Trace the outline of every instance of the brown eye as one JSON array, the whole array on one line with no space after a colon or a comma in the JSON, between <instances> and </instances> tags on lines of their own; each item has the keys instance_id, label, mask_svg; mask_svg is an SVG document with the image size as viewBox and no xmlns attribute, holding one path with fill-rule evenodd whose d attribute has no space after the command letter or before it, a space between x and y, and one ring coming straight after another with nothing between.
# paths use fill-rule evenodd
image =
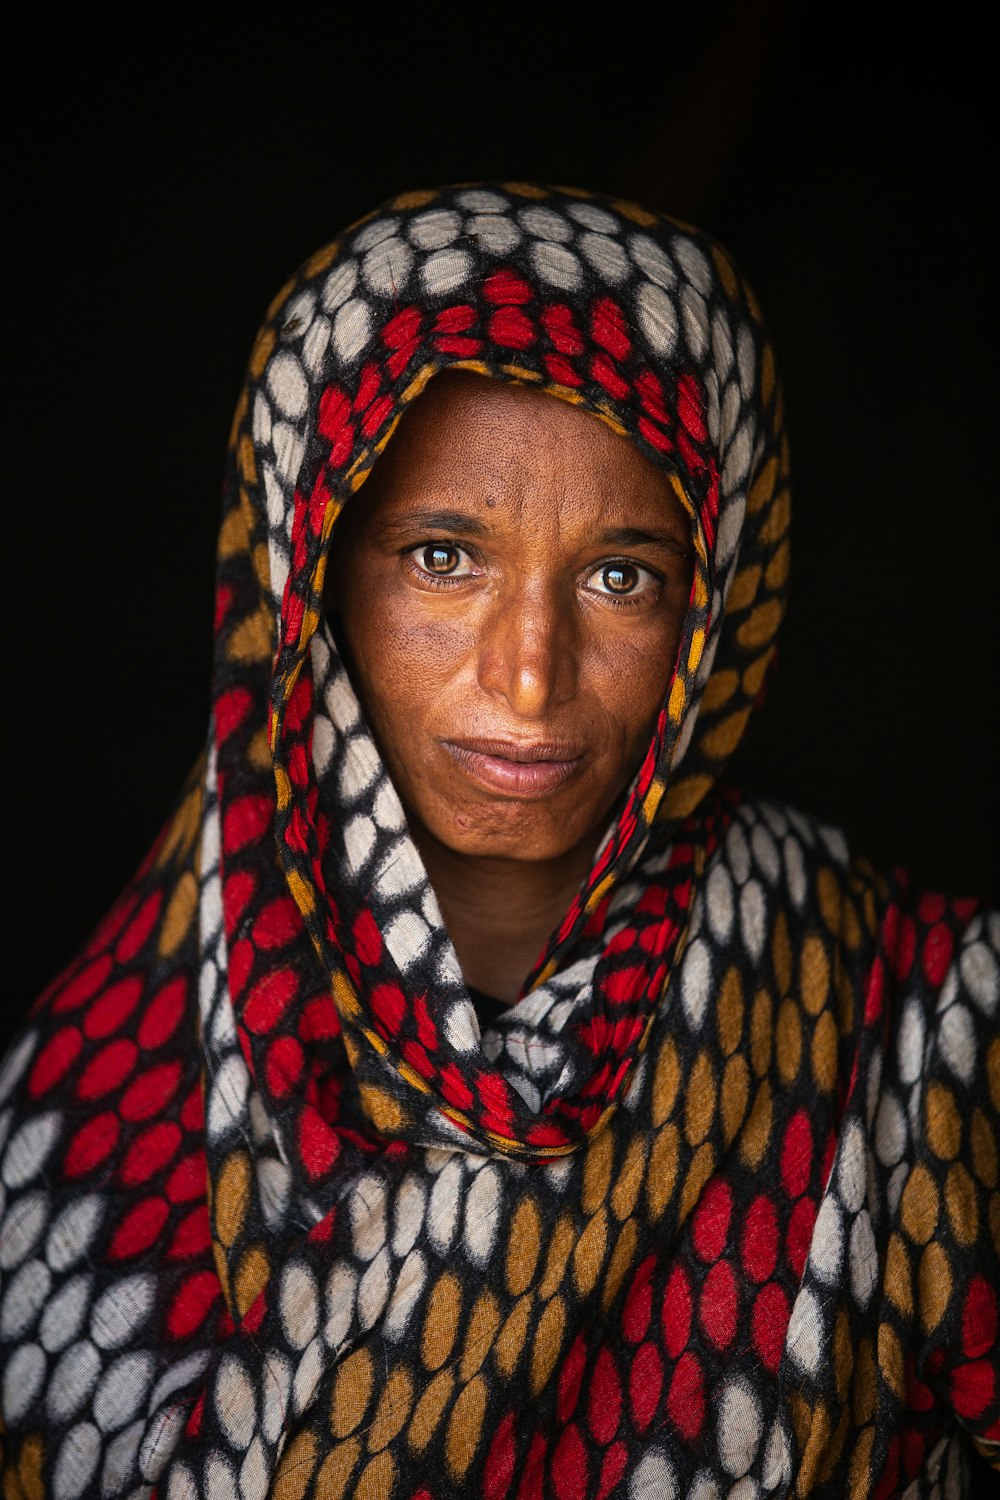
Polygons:
<instances>
[{"instance_id":1,"label":"brown eye","mask_svg":"<svg viewBox=\"0 0 1000 1500\"><path fill-rule=\"evenodd\" d=\"M588 578L587 587L593 592L610 598L636 602L659 587L663 582L663 578L647 567L622 559L602 563Z\"/></svg>"},{"instance_id":2,"label":"brown eye","mask_svg":"<svg viewBox=\"0 0 1000 1500\"><path fill-rule=\"evenodd\" d=\"M448 544L435 543L425 546L421 553L420 560L422 565L428 572L439 575L446 575L454 572L458 566L460 558L459 549Z\"/></svg>"},{"instance_id":3,"label":"brown eye","mask_svg":"<svg viewBox=\"0 0 1000 1500\"><path fill-rule=\"evenodd\" d=\"M610 593L619 594L626 594L631 592L637 587L639 580L639 570L631 564L623 563L614 563L606 566L601 570L601 579L605 589Z\"/></svg>"}]
</instances>

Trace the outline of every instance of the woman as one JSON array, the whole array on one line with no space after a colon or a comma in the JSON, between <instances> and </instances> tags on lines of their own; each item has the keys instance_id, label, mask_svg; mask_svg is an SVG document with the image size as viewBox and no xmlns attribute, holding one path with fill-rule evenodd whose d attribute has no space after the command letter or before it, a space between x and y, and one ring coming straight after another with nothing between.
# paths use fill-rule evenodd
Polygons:
<instances>
[{"instance_id":1,"label":"woman","mask_svg":"<svg viewBox=\"0 0 1000 1500\"><path fill-rule=\"evenodd\" d=\"M45 994L4 1069L0 1328L8 1493L188 1496L688 1495L961 1493L970 1441L996 1458L997 972L997 919L852 863L840 834L786 807L747 802L718 786L771 663L788 574L788 466L773 359L751 293L717 244L633 205L510 183L400 196L309 261L269 309L235 418L220 544L213 712L206 756L148 862L80 958Z\"/></svg>"}]
</instances>

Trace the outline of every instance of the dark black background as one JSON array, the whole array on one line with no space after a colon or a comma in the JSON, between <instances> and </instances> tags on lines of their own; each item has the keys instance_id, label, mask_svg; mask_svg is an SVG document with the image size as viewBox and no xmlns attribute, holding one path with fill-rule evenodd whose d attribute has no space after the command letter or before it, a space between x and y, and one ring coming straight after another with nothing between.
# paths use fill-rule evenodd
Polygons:
<instances>
[{"instance_id":1,"label":"dark black background","mask_svg":"<svg viewBox=\"0 0 1000 1500\"><path fill-rule=\"evenodd\" d=\"M984 220L993 174L986 42L961 7L943 9L921 30L896 6L859 11L740 0L727 4L643 8L464 8L449 22L331 5L189 26L141 11L141 32L87 15L22 25L12 68L6 239L18 262L7 296L7 575L12 585L5 806L16 986L8 991L6 1026L78 946L146 850L202 744L207 722L214 539L225 438L248 350L264 308L290 269L390 193L437 182L506 176L575 184L633 197L708 228L730 247L756 287L771 325L786 390L795 479L793 593L771 698L738 763L747 788L780 795L845 827L855 848L948 891L998 893L995 733L996 557L994 274Z\"/></svg>"}]
</instances>

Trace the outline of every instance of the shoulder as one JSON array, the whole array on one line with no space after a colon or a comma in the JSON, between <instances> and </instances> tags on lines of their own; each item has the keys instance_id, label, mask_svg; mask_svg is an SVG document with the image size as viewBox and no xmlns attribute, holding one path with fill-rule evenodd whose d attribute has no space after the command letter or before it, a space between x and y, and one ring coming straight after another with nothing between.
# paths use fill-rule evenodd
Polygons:
<instances>
[{"instance_id":1,"label":"shoulder","mask_svg":"<svg viewBox=\"0 0 1000 1500\"><path fill-rule=\"evenodd\" d=\"M874 1028L884 1046L923 1055L931 1039L971 1075L973 1053L981 1060L1000 1008L1000 915L973 901L915 889L903 871L882 874L851 850L844 832L781 802L747 799L730 806L719 820L693 903L687 945L695 973L711 973L716 987L734 967L745 982L764 986L778 1002L787 997L811 1017L831 1009L844 1040Z\"/></svg>"},{"instance_id":2,"label":"shoulder","mask_svg":"<svg viewBox=\"0 0 1000 1500\"><path fill-rule=\"evenodd\" d=\"M775 948L801 951L810 937L853 969L872 960L879 928L892 897L892 882L880 876L866 861L853 856L843 831L788 805L773 800L745 799L730 808L708 859L692 913L692 934L704 930L707 940L758 961L769 943Z\"/></svg>"}]
</instances>

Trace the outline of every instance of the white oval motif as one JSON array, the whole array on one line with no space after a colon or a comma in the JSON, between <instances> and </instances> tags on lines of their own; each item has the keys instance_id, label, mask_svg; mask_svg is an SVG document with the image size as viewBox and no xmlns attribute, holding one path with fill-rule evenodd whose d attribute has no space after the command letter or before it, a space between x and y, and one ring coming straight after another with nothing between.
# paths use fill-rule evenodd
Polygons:
<instances>
[{"instance_id":1,"label":"white oval motif","mask_svg":"<svg viewBox=\"0 0 1000 1500\"><path fill-rule=\"evenodd\" d=\"M353 1269L344 1261L338 1261L332 1269L327 1283L326 1298L326 1321L324 1327L324 1337L333 1350L338 1350L347 1337L353 1320L356 1294L357 1276Z\"/></svg>"},{"instance_id":2,"label":"white oval motif","mask_svg":"<svg viewBox=\"0 0 1000 1500\"><path fill-rule=\"evenodd\" d=\"M539 205L532 205L521 210L518 216L519 222L526 232L542 240L569 241L573 236L573 230L561 213L551 208Z\"/></svg>"},{"instance_id":3,"label":"white oval motif","mask_svg":"<svg viewBox=\"0 0 1000 1500\"><path fill-rule=\"evenodd\" d=\"M920 1006L916 1000L912 1000L904 1009L897 1033L897 1053L899 1076L904 1083L913 1083L920 1077L923 1070L923 1061L925 1030L924 1018Z\"/></svg>"},{"instance_id":4,"label":"white oval motif","mask_svg":"<svg viewBox=\"0 0 1000 1500\"><path fill-rule=\"evenodd\" d=\"M243 1363L235 1355L227 1355L222 1361L215 1379L213 1397L216 1415L223 1432L231 1446L241 1451L249 1445L256 1425L256 1399L253 1384Z\"/></svg>"},{"instance_id":5,"label":"white oval motif","mask_svg":"<svg viewBox=\"0 0 1000 1500\"><path fill-rule=\"evenodd\" d=\"M362 1260L369 1261L377 1254L386 1242L386 1192L384 1182L372 1172L360 1179L350 1197L349 1208L354 1252Z\"/></svg>"},{"instance_id":6,"label":"white oval motif","mask_svg":"<svg viewBox=\"0 0 1000 1500\"><path fill-rule=\"evenodd\" d=\"M878 1279L878 1253L868 1211L864 1208L858 1215L853 1224L850 1239L850 1261L852 1289L857 1302L863 1307L867 1306Z\"/></svg>"},{"instance_id":7,"label":"white oval motif","mask_svg":"<svg viewBox=\"0 0 1000 1500\"><path fill-rule=\"evenodd\" d=\"M683 287L680 293L681 311L687 345L693 356L699 363L704 360L708 345L710 328L706 304L700 295L690 287Z\"/></svg>"},{"instance_id":8,"label":"white oval motif","mask_svg":"<svg viewBox=\"0 0 1000 1500\"><path fill-rule=\"evenodd\" d=\"M6 1422L11 1429L18 1424L31 1407L42 1387L47 1366L45 1355L37 1344L25 1344L15 1349L7 1362L3 1379L3 1409Z\"/></svg>"},{"instance_id":9,"label":"white oval motif","mask_svg":"<svg viewBox=\"0 0 1000 1500\"><path fill-rule=\"evenodd\" d=\"M189 1415L189 1408L185 1403L163 1408L146 1427L140 1447L138 1459L139 1470L144 1479L152 1484L156 1482L169 1461Z\"/></svg>"},{"instance_id":10,"label":"white oval motif","mask_svg":"<svg viewBox=\"0 0 1000 1500\"><path fill-rule=\"evenodd\" d=\"M775 1419L766 1445L761 1481L765 1490L772 1491L786 1481L790 1472L791 1456L790 1443L779 1418Z\"/></svg>"},{"instance_id":11,"label":"white oval motif","mask_svg":"<svg viewBox=\"0 0 1000 1500\"><path fill-rule=\"evenodd\" d=\"M976 1066L976 1053L975 1030L970 1013L965 1006L955 1003L941 1018L938 1029L938 1036L941 1055L952 1073L967 1085L971 1084Z\"/></svg>"},{"instance_id":12,"label":"white oval motif","mask_svg":"<svg viewBox=\"0 0 1000 1500\"><path fill-rule=\"evenodd\" d=\"M805 1287L800 1290L793 1306L786 1334L785 1348L797 1365L808 1374L814 1373L818 1365L823 1343L823 1324L821 1312L815 1295L811 1289Z\"/></svg>"},{"instance_id":13,"label":"white oval motif","mask_svg":"<svg viewBox=\"0 0 1000 1500\"><path fill-rule=\"evenodd\" d=\"M778 883L781 868L779 854L773 838L763 823L758 822L751 833L751 846L755 861L759 869L766 879L769 885L774 886Z\"/></svg>"},{"instance_id":14,"label":"white oval motif","mask_svg":"<svg viewBox=\"0 0 1000 1500\"><path fill-rule=\"evenodd\" d=\"M359 297L354 297L340 307L335 315L332 332L332 343L342 365L349 365L363 350L369 340L371 328L370 310L367 302Z\"/></svg>"},{"instance_id":15,"label":"white oval motif","mask_svg":"<svg viewBox=\"0 0 1000 1500\"><path fill-rule=\"evenodd\" d=\"M151 1275L135 1274L110 1285L96 1302L91 1317L91 1335L98 1346L108 1350L117 1348L133 1339L150 1315L154 1304L155 1281Z\"/></svg>"},{"instance_id":16,"label":"white oval motif","mask_svg":"<svg viewBox=\"0 0 1000 1500\"><path fill-rule=\"evenodd\" d=\"M740 914L741 928L744 944L755 960L760 958L766 935L766 904L763 889L758 880L750 879L742 889L740 897Z\"/></svg>"},{"instance_id":17,"label":"white oval motif","mask_svg":"<svg viewBox=\"0 0 1000 1500\"><path fill-rule=\"evenodd\" d=\"M395 1255L401 1259L405 1258L416 1241L422 1227L426 1202L426 1191L417 1174L411 1173L404 1178L396 1194L393 1205L393 1215L392 1248Z\"/></svg>"},{"instance_id":18,"label":"white oval motif","mask_svg":"<svg viewBox=\"0 0 1000 1500\"><path fill-rule=\"evenodd\" d=\"M61 1132L62 1116L58 1111L51 1111L26 1121L10 1139L4 1155L1 1175L6 1186L11 1189L21 1188L31 1181L43 1168Z\"/></svg>"},{"instance_id":19,"label":"white oval motif","mask_svg":"<svg viewBox=\"0 0 1000 1500\"><path fill-rule=\"evenodd\" d=\"M348 261L334 268L326 282L322 298L323 306L327 312L332 313L346 302L356 286L358 274L357 262Z\"/></svg>"},{"instance_id":20,"label":"white oval motif","mask_svg":"<svg viewBox=\"0 0 1000 1500\"><path fill-rule=\"evenodd\" d=\"M392 298L404 289L409 278L414 258L412 249L400 239L392 238L380 243L365 255L362 272L366 285L374 294Z\"/></svg>"},{"instance_id":21,"label":"white oval motif","mask_svg":"<svg viewBox=\"0 0 1000 1500\"><path fill-rule=\"evenodd\" d=\"M281 1280L280 1311L284 1335L291 1347L301 1351L315 1338L319 1323L319 1297L314 1277L308 1267L292 1263L287 1266Z\"/></svg>"},{"instance_id":22,"label":"white oval motif","mask_svg":"<svg viewBox=\"0 0 1000 1500\"><path fill-rule=\"evenodd\" d=\"M179 1465L175 1471L184 1474L184 1487L178 1500L195 1500L202 1495L213 1500L237 1500L236 1479L232 1464L219 1451L210 1451L205 1463L203 1473L204 1482L200 1491L194 1484L193 1476L188 1476L186 1468ZM168 1500L173 1500L173 1475Z\"/></svg>"},{"instance_id":23,"label":"white oval motif","mask_svg":"<svg viewBox=\"0 0 1000 1500\"><path fill-rule=\"evenodd\" d=\"M723 1391L719 1409L718 1441L721 1460L728 1472L736 1478L745 1475L753 1463L761 1438L761 1414L758 1402L748 1383L740 1378L729 1381Z\"/></svg>"},{"instance_id":24,"label":"white oval motif","mask_svg":"<svg viewBox=\"0 0 1000 1500\"><path fill-rule=\"evenodd\" d=\"M154 1412L170 1397L176 1392L183 1390L185 1386L192 1386L199 1381L204 1372L209 1360L209 1351L203 1350L187 1356L168 1368L155 1387L149 1402L149 1411Z\"/></svg>"},{"instance_id":25,"label":"white oval motif","mask_svg":"<svg viewBox=\"0 0 1000 1500\"><path fill-rule=\"evenodd\" d=\"M420 1250L412 1250L398 1274L381 1330L388 1339L397 1340L403 1336L423 1290L426 1280L426 1263Z\"/></svg>"},{"instance_id":26,"label":"white oval motif","mask_svg":"<svg viewBox=\"0 0 1000 1500\"><path fill-rule=\"evenodd\" d=\"M373 1326L383 1311L390 1291L392 1262L388 1247L383 1247L362 1277L358 1290L358 1315L361 1326L366 1331Z\"/></svg>"},{"instance_id":27,"label":"white oval motif","mask_svg":"<svg viewBox=\"0 0 1000 1500\"><path fill-rule=\"evenodd\" d=\"M92 1410L95 1420L104 1433L116 1432L130 1422L144 1405L151 1384L155 1366L152 1354L147 1351L126 1353L113 1361L101 1378L95 1393Z\"/></svg>"},{"instance_id":28,"label":"white oval motif","mask_svg":"<svg viewBox=\"0 0 1000 1500\"><path fill-rule=\"evenodd\" d=\"M732 931L734 916L734 897L732 880L727 870L723 864L716 862L710 871L707 882L706 901L709 926L717 939L722 942L728 942Z\"/></svg>"},{"instance_id":29,"label":"white oval motif","mask_svg":"<svg viewBox=\"0 0 1000 1500\"><path fill-rule=\"evenodd\" d=\"M56 1461L53 1476L53 1500L76 1500L87 1492L99 1460L101 1445L100 1433L93 1423L83 1422L71 1428L62 1441Z\"/></svg>"},{"instance_id":30,"label":"white oval motif","mask_svg":"<svg viewBox=\"0 0 1000 1500\"><path fill-rule=\"evenodd\" d=\"M243 1118L250 1085L249 1074L242 1055L234 1052L227 1056L217 1071L209 1094L207 1114L207 1131L210 1138L218 1139L239 1125Z\"/></svg>"},{"instance_id":31,"label":"white oval motif","mask_svg":"<svg viewBox=\"0 0 1000 1500\"><path fill-rule=\"evenodd\" d=\"M829 1284L835 1283L839 1276L843 1257L844 1237L839 1209L833 1197L828 1192L821 1205L814 1227L809 1253L809 1262L815 1274L823 1281Z\"/></svg>"},{"instance_id":32,"label":"white oval motif","mask_svg":"<svg viewBox=\"0 0 1000 1500\"><path fill-rule=\"evenodd\" d=\"M653 1447L645 1451L632 1473L629 1483L629 1500L675 1500L677 1493L673 1468L663 1450Z\"/></svg>"},{"instance_id":33,"label":"white oval motif","mask_svg":"<svg viewBox=\"0 0 1000 1500\"><path fill-rule=\"evenodd\" d=\"M905 1114L898 1099L894 1093L886 1091L881 1097L875 1122L874 1137L876 1153L883 1166L891 1167L901 1160L907 1144L908 1130Z\"/></svg>"},{"instance_id":34,"label":"white oval motif","mask_svg":"<svg viewBox=\"0 0 1000 1500\"><path fill-rule=\"evenodd\" d=\"M413 245L422 250L436 250L451 244L460 232L461 222L458 214L450 209L431 209L418 215L410 221L406 231L408 237Z\"/></svg>"},{"instance_id":35,"label":"white oval motif","mask_svg":"<svg viewBox=\"0 0 1000 1500\"><path fill-rule=\"evenodd\" d=\"M466 1198L464 1238L467 1254L474 1263L484 1267L488 1262L493 1248L503 1200L501 1179L497 1170L493 1165L485 1165L474 1177Z\"/></svg>"},{"instance_id":36,"label":"white oval motif","mask_svg":"<svg viewBox=\"0 0 1000 1500\"><path fill-rule=\"evenodd\" d=\"M24 1263L7 1284L0 1306L0 1334L5 1342L10 1343L24 1336L32 1326L48 1297L52 1283L52 1277L47 1265L39 1257Z\"/></svg>"},{"instance_id":37,"label":"white oval motif","mask_svg":"<svg viewBox=\"0 0 1000 1500\"><path fill-rule=\"evenodd\" d=\"M749 848L743 828L739 822L734 822L727 831L725 841L725 850L733 876L737 884L743 885L749 877L751 865Z\"/></svg>"},{"instance_id":38,"label":"white oval motif","mask_svg":"<svg viewBox=\"0 0 1000 1500\"><path fill-rule=\"evenodd\" d=\"M0 1068L0 1103L4 1103L26 1069L35 1051L39 1039L36 1031L30 1030L11 1049Z\"/></svg>"},{"instance_id":39,"label":"white oval motif","mask_svg":"<svg viewBox=\"0 0 1000 1500\"><path fill-rule=\"evenodd\" d=\"M659 287L650 283L641 284L636 293L636 312L639 325L654 352L661 357L668 357L675 346L677 335L677 320L675 307L670 297Z\"/></svg>"},{"instance_id":40,"label":"white oval motif","mask_svg":"<svg viewBox=\"0 0 1000 1500\"><path fill-rule=\"evenodd\" d=\"M496 214L482 214L470 220L467 227L468 235L476 241L480 250L492 255L506 255L513 251L522 240L522 234L516 225L509 219Z\"/></svg>"},{"instance_id":41,"label":"white oval motif","mask_svg":"<svg viewBox=\"0 0 1000 1500\"><path fill-rule=\"evenodd\" d=\"M432 1189L428 1215L427 1229L431 1240L438 1249L444 1251L450 1249L456 1230L461 1197L462 1179L461 1162L453 1155L437 1178Z\"/></svg>"},{"instance_id":42,"label":"white oval motif","mask_svg":"<svg viewBox=\"0 0 1000 1500\"><path fill-rule=\"evenodd\" d=\"M267 1495L271 1476L270 1465L261 1439L258 1435L250 1445L240 1469L239 1482L240 1493L244 1500L253 1500Z\"/></svg>"},{"instance_id":43,"label":"white oval motif","mask_svg":"<svg viewBox=\"0 0 1000 1500\"><path fill-rule=\"evenodd\" d=\"M102 1496L114 1496L120 1494L133 1477L140 1443L146 1426L145 1420L141 1418L119 1434L107 1445L101 1477Z\"/></svg>"},{"instance_id":44,"label":"white oval motif","mask_svg":"<svg viewBox=\"0 0 1000 1500\"><path fill-rule=\"evenodd\" d=\"M39 1327L39 1337L44 1349L55 1354L76 1338L82 1325L90 1304L92 1277L91 1273L81 1273L67 1280L46 1304Z\"/></svg>"},{"instance_id":45,"label":"white oval motif","mask_svg":"<svg viewBox=\"0 0 1000 1500\"><path fill-rule=\"evenodd\" d=\"M504 213L509 207L509 199L492 190L475 188L464 190L458 195L456 200L461 207L471 212L480 213Z\"/></svg>"},{"instance_id":46,"label":"white oval motif","mask_svg":"<svg viewBox=\"0 0 1000 1500\"><path fill-rule=\"evenodd\" d=\"M587 229L604 235L617 233L621 226L619 220L608 210L587 202L580 202L567 205L567 214Z\"/></svg>"},{"instance_id":47,"label":"white oval motif","mask_svg":"<svg viewBox=\"0 0 1000 1500\"><path fill-rule=\"evenodd\" d=\"M841 1199L847 1211L852 1214L856 1213L865 1201L867 1182L867 1151L864 1133L858 1121L854 1119L849 1121L843 1132L838 1152L837 1181Z\"/></svg>"},{"instance_id":48,"label":"white oval motif","mask_svg":"<svg viewBox=\"0 0 1000 1500\"><path fill-rule=\"evenodd\" d=\"M273 1446L278 1442L284 1427L290 1399L292 1375L290 1364L286 1357L275 1351L271 1351L264 1360L262 1371L262 1389L263 1393L261 1430L265 1441Z\"/></svg>"},{"instance_id":49,"label":"white oval motif","mask_svg":"<svg viewBox=\"0 0 1000 1500\"><path fill-rule=\"evenodd\" d=\"M1000 1003L1000 971L996 957L984 941L976 941L963 948L959 962L961 977L972 999L987 1017L992 1016Z\"/></svg>"},{"instance_id":50,"label":"white oval motif","mask_svg":"<svg viewBox=\"0 0 1000 1500\"><path fill-rule=\"evenodd\" d=\"M582 269L578 258L574 253L561 245L553 243L549 240L541 240L531 246L531 258L538 276L547 284L562 290L576 288L581 281Z\"/></svg>"},{"instance_id":51,"label":"white oval motif","mask_svg":"<svg viewBox=\"0 0 1000 1500\"><path fill-rule=\"evenodd\" d=\"M328 319L320 316L311 324L302 346L302 357L306 367L315 380L320 374L331 336L331 325Z\"/></svg>"},{"instance_id":52,"label":"white oval motif","mask_svg":"<svg viewBox=\"0 0 1000 1500\"><path fill-rule=\"evenodd\" d=\"M49 1419L54 1424L61 1424L71 1419L88 1399L101 1371L101 1359L97 1350L89 1340L82 1340L67 1348L58 1361L47 1383L46 1396L46 1408Z\"/></svg>"},{"instance_id":53,"label":"white oval motif","mask_svg":"<svg viewBox=\"0 0 1000 1500\"><path fill-rule=\"evenodd\" d=\"M0 1270L13 1271L31 1253L47 1224L50 1207L48 1193L37 1189L15 1201L0 1225Z\"/></svg>"},{"instance_id":54,"label":"white oval motif","mask_svg":"<svg viewBox=\"0 0 1000 1500\"><path fill-rule=\"evenodd\" d=\"M628 239L628 248L634 262L640 271L652 282L658 286L668 290L674 287L677 278L674 265L660 245L648 235L643 233L635 233Z\"/></svg>"},{"instance_id":55,"label":"white oval motif","mask_svg":"<svg viewBox=\"0 0 1000 1500\"><path fill-rule=\"evenodd\" d=\"M699 937L690 942L683 956L680 975L682 1004L689 1023L693 1030L699 1030L703 1022L705 1012L712 989L712 969L710 949L703 939Z\"/></svg>"},{"instance_id":56,"label":"white oval motif","mask_svg":"<svg viewBox=\"0 0 1000 1500\"><path fill-rule=\"evenodd\" d=\"M689 239L678 237L673 240L671 247L674 257L686 277L699 292L706 296L711 292L713 281L712 271L702 251Z\"/></svg>"},{"instance_id":57,"label":"white oval motif","mask_svg":"<svg viewBox=\"0 0 1000 1500\"><path fill-rule=\"evenodd\" d=\"M805 903L807 892L807 886L804 857L801 844L793 835L789 835L783 842L783 853L787 885L793 902L797 908L801 908Z\"/></svg>"},{"instance_id":58,"label":"white oval motif","mask_svg":"<svg viewBox=\"0 0 1000 1500\"><path fill-rule=\"evenodd\" d=\"M282 350L274 355L268 368L267 381L269 389L280 410L287 418L298 419L306 412L308 401L308 386L297 358L287 350Z\"/></svg>"},{"instance_id":59,"label":"white oval motif","mask_svg":"<svg viewBox=\"0 0 1000 1500\"><path fill-rule=\"evenodd\" d=\"M473 261L468 252L451 248L433 252L424 263L420 275L427 296L436 297L452 292L466 282L473 270Z\"/></svg>"},{"instance_id":60,"label":"white oval motif","mask_svg":"<svg viewBox=\"0 0 1000 1500\"><path fill-rule=\"evenodd\" d=\"M376 245L396 234L400 224L399 217L388 216L377 218L365 225L357 232L351 249L356 252L364 252Z\"/></svg>"},{"instance_id":61,"label":"white oval motif","mask_svg":"<svg viewBox=\"0 0 1000 1500\"><path fill-rule=\"evenodd\" d=\"M307 1346L300 1359L294 1375L292 1390L293 1407L296 1414L301 1414L312 1401L322 1374L324 1361L324 1352L322 1340L317 1337Z\"/></svg>"}]
</instances>

